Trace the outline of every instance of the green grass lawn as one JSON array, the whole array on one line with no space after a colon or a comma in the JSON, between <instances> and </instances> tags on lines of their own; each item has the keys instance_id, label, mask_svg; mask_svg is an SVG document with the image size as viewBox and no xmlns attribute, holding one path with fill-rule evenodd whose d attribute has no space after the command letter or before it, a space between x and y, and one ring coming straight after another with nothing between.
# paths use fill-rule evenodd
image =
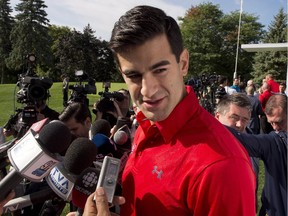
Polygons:
<instances>
[{"instance_id":1,"label":"green grass lawn","mask_svg":"<svg viewBox=\"0 0 288 216\"><path fill-rule=\"evenodd\" d=\"M0 126L3 126L14 112L15 108L21 108L23 105L16 102L16 92L20 89L14 84L0 84ZM62 98L62 83L54 83L50 89L50 93L51 97L49 99L48 103L49 107L59 112L63 111ZM258 188L258 207L261 207L260 200L261 192L263 187L264 179L264 166L262 161L260 161L259 185ZM91 110L93 106L93 103L100 99L98 92L105 90L102 87L102 83L96 83L97 89L97 95L87 95L89 102L89 106ZM111 86L110 91L115 91L121 88L127 88L125 83L112 83ZM64 216L69 212L69 205L67 205L62 214ZM73 84L75 83L70 83Z\"/></svg>"},{"instance_id":2,"label":"green grass lawn","mask_svg":"<svg viewBox=\"0 0 288 216\"><path fill-rule=\"evenodd\" d=\"M0 84L0 126L2 126L7 122L10 117L10 116L14 114L15 108L23 108L24 105L15 101L17 100L16 93L19 89L15 84ZM53 83L52 87L49 89L51 97L49 98L48 103L49 107L59 112L63 111L62 92L62 83L58 82L59 83ZM91 110L93 106L93 105L100 97L98 93L104 90L102 87L102 83L96 83L97 90L97 94L88 94L87 96L89 100L89 106ZM126 84L124 83L112 83L110 88L109 91L115 91L121 88L123 88L127 89ZM74 85L76 83L70 83L70 85Z\"/></svg>"},{"instance_id":3,"label":"green grass lawn","mask_svg":"<svg viewBox=\"0 0 288 216\"><path fill-rule=\"evenodd\" d=\"M16 100L17 100L16 93L19 89L15 84L0 84L0 126L3 126L7 122L11 115L15 114L15 108L22 108L26 104L17 103ZM54 83L50 89L49 89L51 97L49 98L48 103L49 107L59 112L59 113L63 110L62 91L62 82ZM87 96L89 100L89 105L90 111L93 107L93 104L100 99L99 92L104 91L103 86L102 88L102 83L96 83L97 90L97 94L88 94ZM128 89L127 88L125 83L112 83L109 91L115 91L122 88ZM67 204L62 214L63 216L67 214L69 211L70 206ZM70 83L70 85L74 85L76 83ZM94 114L91 112L93 117Z\"/></svg>"}]
</instances>

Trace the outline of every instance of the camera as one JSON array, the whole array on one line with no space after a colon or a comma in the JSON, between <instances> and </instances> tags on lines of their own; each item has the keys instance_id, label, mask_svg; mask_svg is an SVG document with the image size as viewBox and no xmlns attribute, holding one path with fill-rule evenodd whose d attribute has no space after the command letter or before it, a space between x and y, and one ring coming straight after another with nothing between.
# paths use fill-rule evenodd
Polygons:
<instances>
[{"instance_id":1,"label":"camera","mask_svg":"<svg viewBox=\"0 0 288 216\"><path fill-rule=\"evenodd\" d=\"M33 104L38 101L42 100L46 100L50 95L49 94L48 89L50 89L53 84L53 82L50 78L40 77L33 76L33 77L25 75L19 75L19 80L17 84L20 89L16 94L18 103Z\"/></svg>"},{"instance_id":2,"label":"camera","mask_svg":"<svg viewBox=\"0 0 288 216\"><path fill-rule=\"evenodd\" d=\"M95 94L97 93L97 89L95 84L95 80L89 78L87 74L82 71L84 70L77 70L79 71L75 71L75 76L78 83L77 83L74 85L69 85L69 89L73 90L72 91L71 95L68 101L68 104L74 102L79 102L87 104L87 106L89 105L89 101L87 97L87 94ZM83 84L82 82L87 80L87 84Z\"/></svg>"},{"instance_id":3,"label":"camera","mask_svg":"<svg viewBox=\"0 0 288 216\"><path fill-rule=\"evenodd\" d=\"M107 82L103 82L103 86L104 90L105 91L99 92L99 94L101 97L101 99L105 99L109 100L114 98L115 99L120 102L124 100L125 97L124 96L121 92L113 91L114 92L109 92L109 88L111 87L111 83L106 81Z\"/></svg>"},{"instance_id":4,"label":"camera","mask_svg":"<svg viewBox=\"0 0 288 216\"><path fill-rule=\"evenodd\" d=\"M221 77L221 75L216 75L215 72L208 75L207 74L203 74L199 77L192 77L188 80L187 85L189 85L193 88L201 106L206 110L212 114L214 114L214 112L216 101L216 91L219 84L219 81Z\"/></svg>"},{"instance_id":5,"label":"camera","mask_svg":"<svg viewBox=\"0 0 288 216\"><path fill-rule=\"evenodd\" d=\"M38 77L34 71L36 56L33 54L29 54L26 58L28 63L28 67L27 72L22 74L18 75L18 80L16 84L19 88L19 90L16 94L17 102L23 104L23 108L15 110L15 114L11 116L7 123L5 124L4 128L8 130L13 129L17 133L17 137L21 137L27 130L31 125L37 121L37 111L35 106L41 101L45 100L50 97L49 90L53 84L52 79L44 77Z\"/></svg>"},{"instance_id":6,"label":"camera","mask_svg":"<svg viewBox=\"0 0 288 216\"><path fill-rule=\"evenodd\" d=\"M120 102L124 100L124 95L120 92L115 91L113 92L103 91L105 92L99 92L100 97L101 96L100 100L96 103L96 109L93 109L93 113L96 114L96 110L100 110L99 111L104 113L109 111L113 112L115 111L115 107L112 99L114 99Z\"/></svg>"},{"instance_id":7,"label":"camera","mask_svg":"<svg viewBox=\"0 0 288 216\"><path fill-rule=\"evenodd\" d=\"M103 98L109 99L109 100L113 98L120 102L124 100L125 97L124 96L121 92L114 91L112 92L107 92L103 91L105 92L99 92L99 95Z\"/></svg>"},{"instance_id":8,"label":"camera","mask_svg":"<svg viewBox=\"0 0 288 216\"><path fill-rule=\"evenodd\" d=\"M49 94L48 89L50 89L53 84L53 83L52 79L44 77L38 77L34 71L34 69L36 61L36 56L33 54L28 54L26 58L28 62L28 69L26 73L25 74L21 74L18 76L18 80L17 85L18 86L20 90L16 93L18 103L27 104L34 104L38 101L47 99L50 95Z\"/></svg>"}]
</instances>

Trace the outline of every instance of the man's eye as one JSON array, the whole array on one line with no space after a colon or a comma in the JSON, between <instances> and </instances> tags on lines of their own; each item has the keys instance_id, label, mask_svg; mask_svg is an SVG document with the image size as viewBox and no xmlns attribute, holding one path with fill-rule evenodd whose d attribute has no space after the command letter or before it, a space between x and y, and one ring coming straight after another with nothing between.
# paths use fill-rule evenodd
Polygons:
<instances>
[{"instance_id":1,"label":"man's eye","mask_svg":"<svg viewBox=\"0 0 288 216\"><path fill-rule=\"evenodd\" d=\"M129 74L125 75L127 78L132 79L136 79L141 77L141 75L139 74Z\"/></svg>"},{"instance_id":2,"label":"man's eye","mask_svg":"<svg viewBox=\"0 0 288 216\"><path fill-rule=\"evenodd\" d=\"M156 70L155 69L154 73L161 73L166 71L168 69L164 68L160 68Z\"/></svg>"},{"instance_id":3,"label":"man's eye","mask_svg":"<svg viewBox=\"0 0 288 216\"><path fill-rule=\"evenodd\" d=\"M239 118L236 116L230 116L230 118L237 121Z\"/></svg>"}]
</instances>

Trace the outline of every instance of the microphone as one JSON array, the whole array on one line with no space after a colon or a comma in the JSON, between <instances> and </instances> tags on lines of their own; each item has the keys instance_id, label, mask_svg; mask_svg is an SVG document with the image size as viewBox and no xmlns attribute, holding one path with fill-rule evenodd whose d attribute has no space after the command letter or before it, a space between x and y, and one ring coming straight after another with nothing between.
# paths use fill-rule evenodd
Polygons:
<instances>
[{"instance_id":1,"label":"microphone","mask_svg":"<svg viewBox=\"0 0 288 216\"><path fill-rule=\"evenodd\" d=\"M74 205L80 209L84 209L87 198L94 192L95 192L98 181L99 175L100 175L101 167L89 167L83 171L77 179L75 183L74 187L72 191L72 201L73 205Z\"/></svg>"},{"instance_id":2,"label":"microphone","mask_svg":"<svg viewBox=\"0 0 288 216\"><path fill-rule=\"evenodd\" d=\"M108 137L110 137L111 129L110 123L107 120L103 119L99 119L95 120L91 127L90 133L91 131L91 137L94 138L92 137L99 133L104 135Z\"/></svg>"},{"instance_id":3,"label":"microphone","mask_svg":"<svg viewBox=\"0 0 288 216\"><path fill-rule=\"evenodd\" d=\"M125 124L118 129L113 136L113 139L116 144L122 146L123 148L127 148L130 149L131 145L131 132L127 124Z\"/></svg>"},{"instance_id":4,"label":"microphone","mask_svg":"<svg viewBox=\"0 0 288 216\"><path fill-rule=\"evenodd\" d=\"M33 124L32 125L29 129L30 130L32 129L34 132L39 133L40 131L43 127L45 125L49 122L48 118L46 118ZM13 139L4 143L0 144L0 153L1 153L8 149L16 143L17 143L18 139L17 137ZM30 131L26 132L27 133Z\"/></svg>"},{"instance_id":5,"label":"microphone","mask_svg":"<svg viewBox=\"0 0 288 216\"><path fill-rule=\"evenodd\" d=\"M64 123L56 120L51 122L43 127L37 135L33 130L29 130L19 141L17 144L8 149L8 156L13 168L0 182L0 200L3 200L13 188L14 188L21 182L24 177L32 181L38 182L42 180L58 162L62 160L61 156L57 153L64 151L70 144L71 135L70 130L66 127Z\"/></svg>"},{"instance_id":6,"label":"microphone","mask_svg":"<svg viewBox=\"0 0 288 216\"><path fill-rule=\"evenodd\" d=\"M31 129L37 133L39 133L42 128L47 124L50 122L49 118L44 118L46 119L43 119L37 122L33 123L31 127L29 128Z\"/></svg>"},{"instance_id":7,"label":"microphone","mask_svg":"<svg viewBox=\"0 0 288 216\"><path fill-rule=\"evenodd\" d=\"M25 207L34 205L40 203L42 203L54 197L55 195L55 193L50 189L52 188L47 188L42 190L31 194L20 197L14 198L4 205L3 209L3 213L5 213L12 212Z\"/></svg>"},{"instance_id":8,"label":"microphone","mask_svg":"<svg viewBox=\"0 0 288 216\"><path fill-rule=\"evenodd\" d=\"M118 130L114 135L113 137L114 141L117 145L121 145L125 144L128 140L128 136L126 132L121 130L120 131Z\"/></svg>"},{"instance_id":9,"label":"microphone","mask_svg":"<svg viewBox=\"0 0 288 216\"><path fill-rule=\"evenodd\" d=\"M113 142L106 136L100 133L97 134L92 137L92 141L96 146L98 150L98 153L96 157L96 160L100 160L104 159L105 156L108 155L112 156L115 155L117 149Z\"/></svg>"},{"instance_id":10,"label":"microphone","mask_svg":"<svg viewBox=\"0 0 288 216\"><path fill-rule=\"evenodd\" d=\"M51 170L49 175L45 178L48 184L57 195L61 198L66 201L71 201L71 195L74 184L78 175L80 175L83 170L92 165L96 157L97 151L97 147L88 138L80 137L73 141L67 150L64 159L62 163L60 163Z\"/></svg>"}]
</instances>

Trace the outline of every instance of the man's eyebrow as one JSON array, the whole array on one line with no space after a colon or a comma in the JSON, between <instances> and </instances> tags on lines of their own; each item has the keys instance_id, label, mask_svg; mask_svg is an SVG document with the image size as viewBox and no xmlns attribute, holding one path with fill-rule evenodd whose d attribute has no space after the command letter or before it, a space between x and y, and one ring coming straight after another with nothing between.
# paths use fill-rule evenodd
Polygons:
<instances>
[{"instance_id":1,"label":"man's eyebrow","mask_svg":"<svg viewBox=\"0 0 288 216\"><path fill-rule=\"evenodd\" d=\"M162 60L164 61L161 61L155 64L150 67L149 66L149 70L152 70L158 67L165 66L165 65L169 65L171 63L167 60Z\"/></svg>"},{"instance_id":2,"label":"man's eyebrow","mask_svg":"<svg viewBox=\"0 0 288 216\"><path fill-rule=\"evenodd\" d=\"M149 70L153 70L153 69L163 66L168 65L171 63L167 60L162 60L164 61L161 61L149 67ZM124 75L135 74L133 73L138 73L140 72L136 70L132 70L126 69L128 70L120 70Z\"/></svg>"}]
</instances>

